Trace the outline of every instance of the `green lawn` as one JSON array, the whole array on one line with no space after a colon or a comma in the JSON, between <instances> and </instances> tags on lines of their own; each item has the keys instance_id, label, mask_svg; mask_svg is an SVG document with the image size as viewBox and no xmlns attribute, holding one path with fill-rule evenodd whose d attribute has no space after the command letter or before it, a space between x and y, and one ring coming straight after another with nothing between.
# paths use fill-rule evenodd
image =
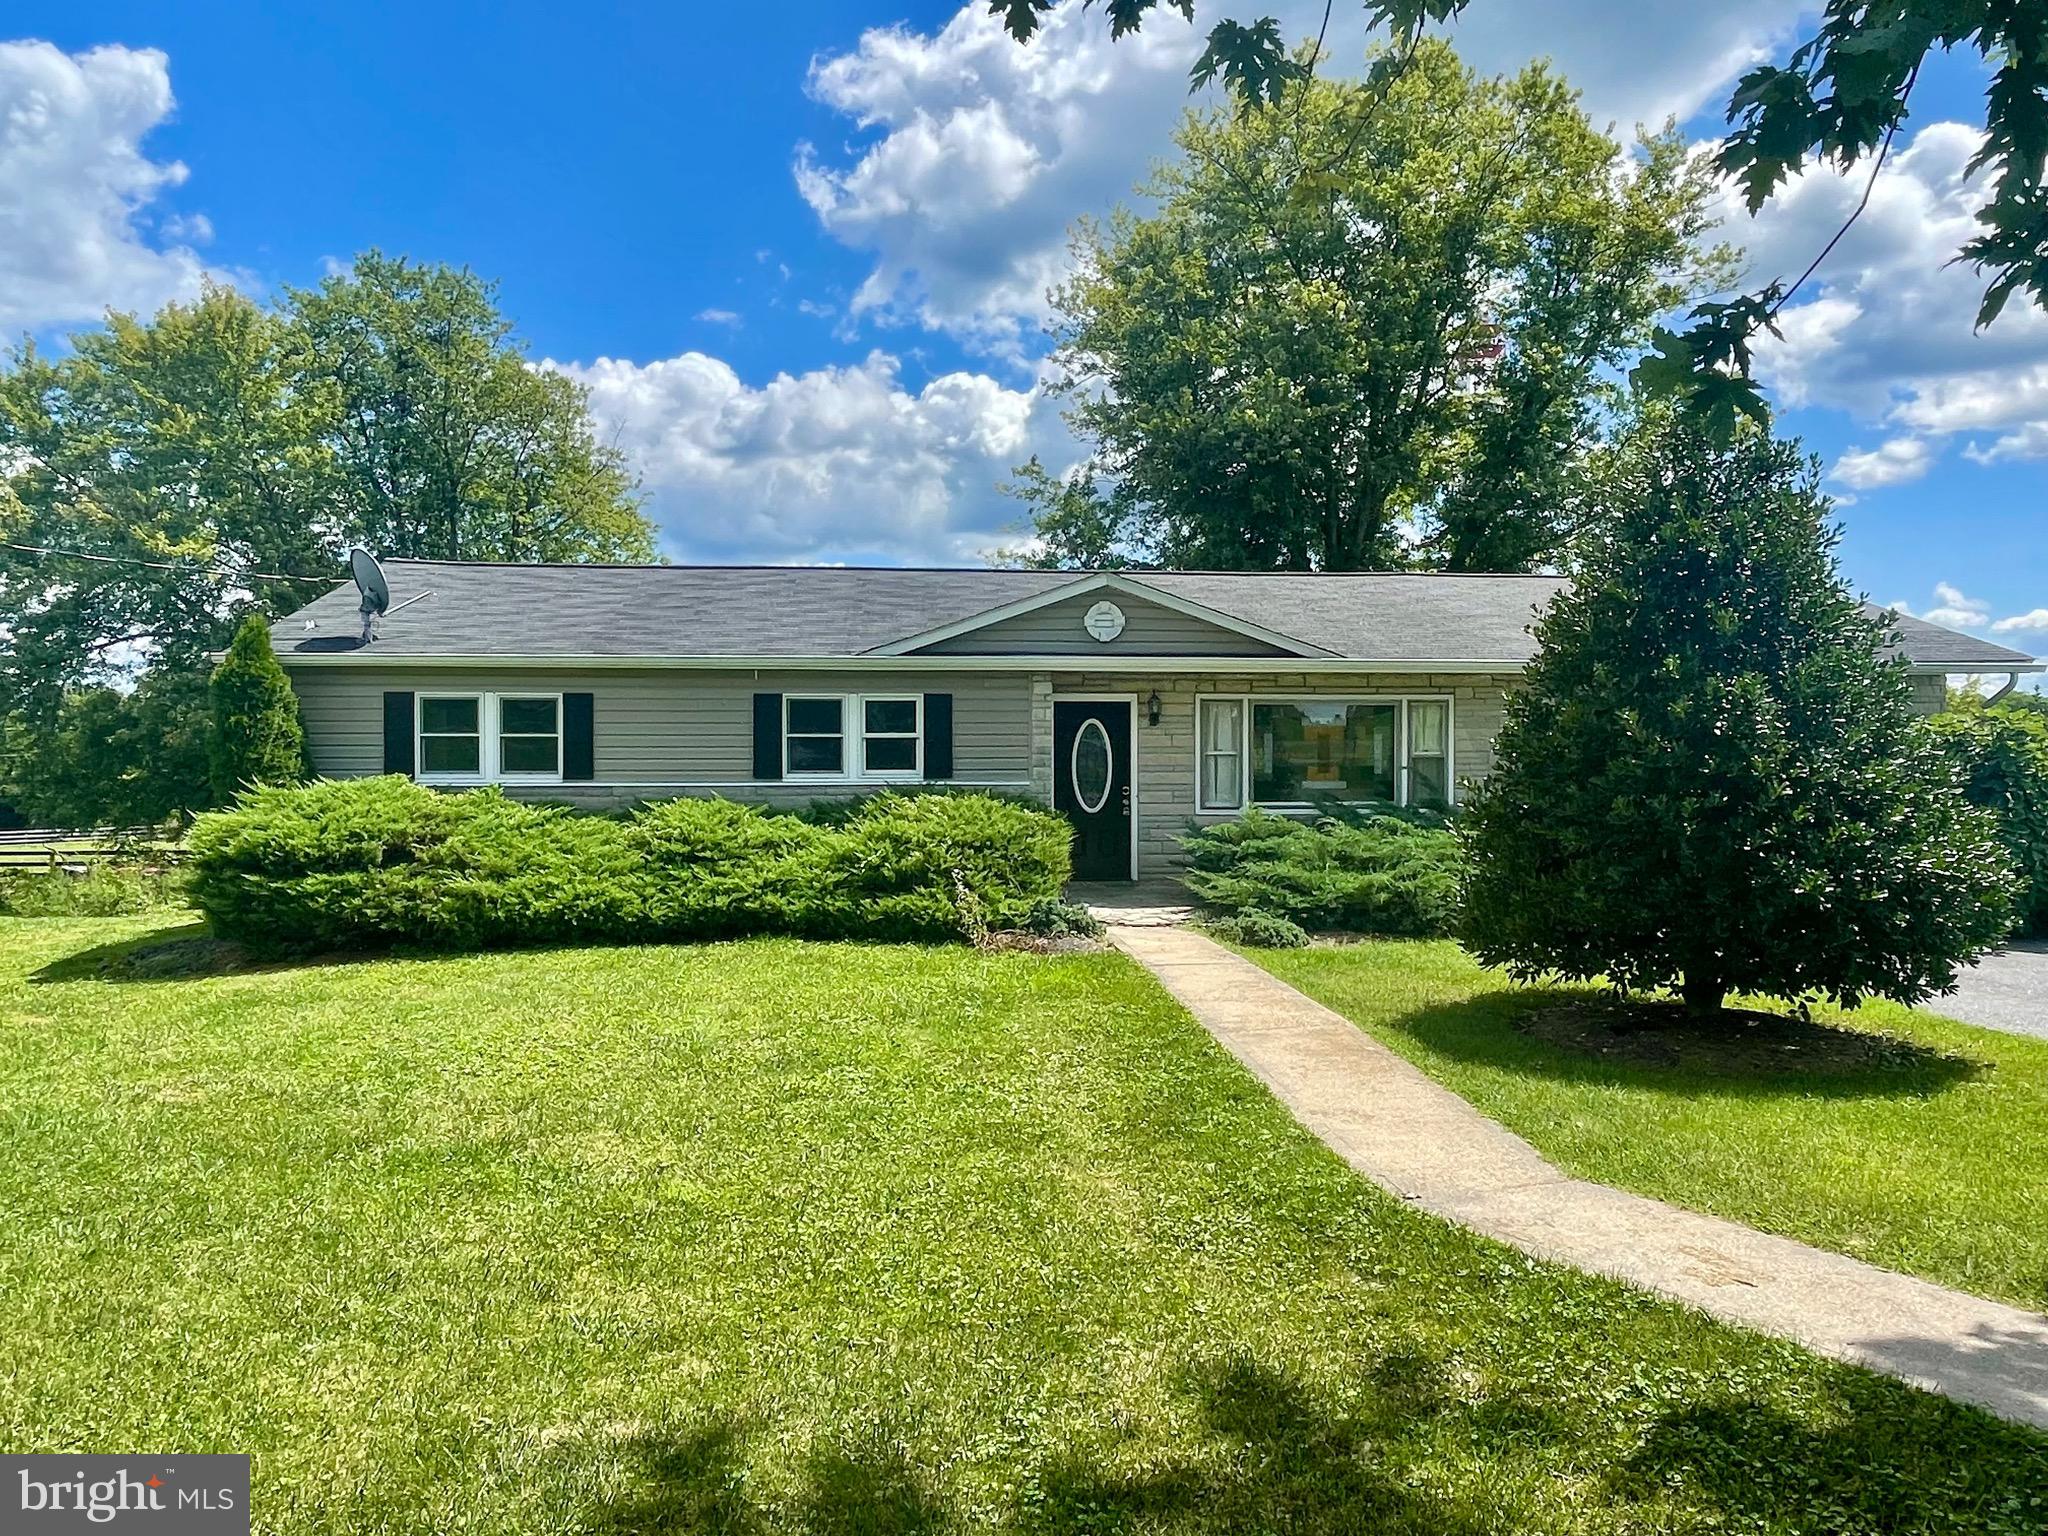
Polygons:
<instances>
[{"instance_id":1,"label":"green lawn","mask_svg":"<svg viewBox=\"0 0 2048 1536\"><path fill-rule=\"evenodd\" d=\"M1387 942L1256 954L1259 963L1348 1017L1535 1145L1567 1170L2030 1308L2048 1308L2048 1042L1982 1030L1890 1004L1872 1003L1852 1013L1816 1007L1815 1019L1862 1031L1883 1032L1915 1046L1863 1070L1703 1070L1617 1063L1538 1041L1514 1028L1518 1015L1576 993L1515 986L1448 943Z\"/></svg>"},{"instance_id":2,"label":"green lawn","mask_svg":"<svg viewBox=\"0 0 2048 1536\"><path fill-rule=\"evenodd\" d=\"M2048 1511L2048 1440L1890 1382L1491 1245L1406 1210L1350 1175L1127 961L783 942L367 962L157 981L102 969L109 940L150 933L151 919L0 922L0 1438L16 1449L252 1450L260 1531L619 1533L665 1530L1398 1531L1454 1536L1497 1531L2040 1531Z\"/></svg>"}]
</instances>

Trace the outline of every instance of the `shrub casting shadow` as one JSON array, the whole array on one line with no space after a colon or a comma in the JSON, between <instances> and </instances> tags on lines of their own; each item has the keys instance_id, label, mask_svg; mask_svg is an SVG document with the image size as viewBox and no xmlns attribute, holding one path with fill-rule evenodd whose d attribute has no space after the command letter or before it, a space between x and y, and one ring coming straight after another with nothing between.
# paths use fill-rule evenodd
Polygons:
<instances>
[{"instance_id":1,"label":"shrub casting shadow","mask_svg":"<svg viewBox=\"0 0 2048 1536\"><path fill-rule=\"evenodd\" d=\"M430 961L500 954L531 954L599 948L627 950L666 946L698 948L763 939L801 939L805 936L767 930L751 933L652 936L643 940L595 937L544 942L433 946L415 943L367 944L351 949L253 950L239 942L216 938L203 920L91 947L46 963L27 978L36 985L89 981L116 983L160 983L362 964L383 960ZM985 952L1062 956L1103 952L1109 946L1097 939L1074 934L1047 935L1025 930L996 930L976 947ZM836 938L816 937L806 942L949 949L969 947L966 940L902 939L849 935Z\"/></svg>"},{"instance_id":2,"label":"shrub casting shadow","mask_svg":"<svg viewBox=\"0 0 2048 1536\"><path fill-rule=\"evenodd\" d=\"M1874 1044L1870 1035L1824 1023L1774 1016L1764 1026L1742 1022L1752 1016L1737 1014L1725 1026L1689 1024L1678 1009L1650 1011L1651 1027L1624 1027L1611 1035L1611 1049L1602 1049L1599 1026L1556 1025L1546 1015L1566 1009L1592 1017L1611 1007L1611 995L1592 988L1511 988L1414 1011L1388 1023L1447 1057L1520 1075L1679 1094L1760 1097L1791 1095L1845 1098L1927 1096L1979 1077L1989 1070L1987 1064L1886 1034ZM1715 1029L1726 1028L1726 1055L1717 1054Z\"/></svg>"},{"instance_id":3,"label":"shrub casting shadow","mask_svg":"<svg viewBox=\"0 0 2048 1536\"><path fill-rule=\"evenodd\" d=\"M359 964L390 957L395 951L350 951L297 955L255 954L237 942L215 938L202 920L120 941L97 945L51 961L28 975L31 984L54 984L81 981L120 983L170 983L215 977L289 971L304 968Z\"/></svg>"}]
</instances>

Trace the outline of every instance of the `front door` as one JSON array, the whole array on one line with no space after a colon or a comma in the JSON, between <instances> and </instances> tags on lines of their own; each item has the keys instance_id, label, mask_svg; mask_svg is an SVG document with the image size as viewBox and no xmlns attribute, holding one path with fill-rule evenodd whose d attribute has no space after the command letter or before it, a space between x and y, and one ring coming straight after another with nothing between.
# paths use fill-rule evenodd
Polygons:
<instances>
[{"instance_id":1,"label":"front door","mask_svg":"<svg viewBox=\"0 0 2048 1536\"><path fill-rule=\"evenodd\" d=\"M1132 705L1127 701L1054 701L1054 805L1074 826L1073 873L1077 880L1132 880Z\"/></svg>"}]
</instances>

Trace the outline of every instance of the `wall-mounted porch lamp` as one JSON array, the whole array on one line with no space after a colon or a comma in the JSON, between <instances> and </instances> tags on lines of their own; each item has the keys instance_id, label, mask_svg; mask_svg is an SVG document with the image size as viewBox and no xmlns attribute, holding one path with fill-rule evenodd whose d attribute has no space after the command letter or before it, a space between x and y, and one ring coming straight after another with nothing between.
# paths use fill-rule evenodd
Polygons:
<instances>
[{"instance_id":1,"label":"wall-mounted porch lamp","mask_svg":"<svg viewBox=\"0 0 2048 1536\"><path fill-rule=\"evenodd\" d=\"M1160 721L1162 709L1162 700L1155 687L1150 693L1145 702L1146 718L1148 726L1157 726Z\"/></svg>"}]
</instances>

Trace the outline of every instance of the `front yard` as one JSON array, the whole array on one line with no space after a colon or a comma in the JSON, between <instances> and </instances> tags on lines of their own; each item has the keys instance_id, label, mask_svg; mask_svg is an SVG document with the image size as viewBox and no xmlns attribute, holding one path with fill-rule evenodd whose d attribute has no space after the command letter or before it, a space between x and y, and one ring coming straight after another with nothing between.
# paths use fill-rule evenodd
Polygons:
<instances>
[{"instance_id":1,"label":"front yard","mask_svg":"<svg viewBox=\"0 0 2048 1536\"><path fill-rule=\"evenodd\" d=\"M1852 1013L1816 1007L1815 1022L1836 1026L1757 1047L1701 1040L1694 1056L1659 1061L1652 1042L1604 1041L1605 1052L1528 1031L1530 1020L1561 1001L1597 997L1590 989L1526 989L1482 968L1455 944L1395 941L1255 954L1260 964L1361 1026L1572 1172L2036 1310L2048 1309L2048 1042L1973 1028L1891 1003L1873 1002Z\"/></svg>"},{"instance_id":2,"label":"front yard","mask_svg":"<svg viewBox=\"0 0 2048 1536\"><path fill-rule=\"evenodd\" d=\"M1609 1284L1532 1261L1405 1210L1351 1176L1135 968L1114 954L1058 958L779 941L364 962L197 976L112 961L109 940L149 937L161 919L1 922L0 1433L15 1448L251 1450L257 1529L268 1532L920 1531L971 1525L1047 1531L2040 1531L2048 1506L2042 1438ZM1412 990L1415 1007L1457 1003L1476 987L1439 956ZM1994 1074L1955 1092L2003 1093L2019 1072Z\"/></svg>"}]
</instances>

